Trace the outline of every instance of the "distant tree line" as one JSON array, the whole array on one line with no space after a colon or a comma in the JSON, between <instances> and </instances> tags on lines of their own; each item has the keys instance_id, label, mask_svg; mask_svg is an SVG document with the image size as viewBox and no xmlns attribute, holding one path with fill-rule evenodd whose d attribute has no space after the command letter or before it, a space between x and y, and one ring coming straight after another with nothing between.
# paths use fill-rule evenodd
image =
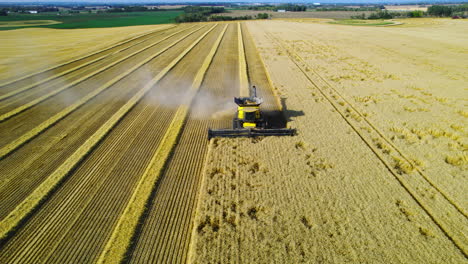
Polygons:
<instances>
[{"instance_id":1,"label":"distant tree line","mask_svg":"<svg viewBox=\"0 0 468 264\"><path fill-rule=\"evenodd\" d=\"M19 13L27 13L32 10L39 12L37 13L50 12L57 12L60 10L56 7L46 6L4 6L0 11L0 15L4 16L8 15L8 12Z\"/></svg>"},{"instance_id":2,"label":"distant tree line","mask_svg":"<svg viewBox=\"0 0 468 264\"><path fill-rule=\"evenodd\" d=\"M227 12L226 11L224 7L212 7L194 6L187 6L183 8L183 11L186 13L200 13L206 15L221 13Z\"/></svg>"},{"instance_id":3,"label":"distant tree line","mask_svg":"<svg viewBox=\"0 0 468 264\"><path fill-rule=\"evenodd\" d=\"M184 13L180 15L175 19L177 23L188 22L199 22L208 21L210 16L213 14L217 14L225 12L225 11L224 7L211 7L191 6L187 6L183 8Z\"/></svg>"},{"instance_id":4,"label":"distant tree line","mask_svg":"<svg viewBox=\"0 0 468 264\"><path fill-rule=\"evenodd\" d=\"M233 17L231 16L220 16L216 15L209 17L209 21L229 21L242 20L261 19L267 19L270 17L268 13L260 13L255 16L249 16L251 15Z\"/></svg>"},{"instance_id":5,"label":"distant tree line","mask_svg":"<svg viewBox=\"0 0 468 264\"><path fill-rule=\"evenodd\" d=\"M386 10L376 12L371 14L367 18L364 13L355 16L351 16L352 19L382 19L403 18L407 17L412 18L418 18L426 16L449 17L458 16L463 18L467 17L466 13L468 12L468 4L464 4L466 5L449 6L435 5L428 8L427 13L420 10L417 10L405 12L389 12Z\"/></svg>"},{"instance_id":6,"label":"distant tree line","mask_svg":"<svg viewBox=\"0 0 468 264\"><path fill-rule=\"evenodd\" d=\"M275 11L277 7L278 6L268 5L257 5L253 6L247 5L249 6L244 6L236 7L240 9L251 10L259 11L260 10Z\"/></svg>"},{"instance_id":7,"label":"distant tree line","mask_svg":"<svg viewBox=\"0 0 468 264\"><path fill-rule=\"evenodd\" d=\"M318 7L313 10L318 11L352 11L356 12L363 11L377 11L385 8L382 6L367 6L365 7L354 8L348 7Z\"/></svg>"},{"instance_id":8,"label":"distant tree line","mask_svg":"<svg viewBox=\"0 0 468 264\"><path fill-rule=\"evenodd\" d=\"M294 12L299 12L308 10L306 5L305 5L283 4L285 5L269 5L243 6L238 7L236 8L247 10L254 10L258 11L260 10L273 11L284 10Z\"/></svg>"},{"instance_id":9,"label":"distant tree line","mask_svg":"<svg viewBox=\"0 0 468 264\"><path fill-rule=\"evenodd\" d=\"M276 7L275 11L280 10L284 10L294 12L301 12L306 11L307 7L304 5L298 5L289 4L285 5L281 5Z\"/></svg>"},{"instance_id":10,"label":"distant tree line","mask_svg":"<svg viewBox=\"0 0 468 264\"><path fill-rule=\"evenodd\" d=\"M217 14L224 13L227 11L222 7L208 7L192 6L188 6L184 8L184 13L180 15L175 19L177 23L192 22L218 21L230 21L239 20L262 19L266 19L270 16L266 13L261 13L254 16L247 15L245 16L240 16L232 17L234 16L216 15Z\"/></svg>"},{"instance_id":11,"label":"distant tree line","mask_svg":"<svg viewBox=\"0 0 468 264\"><path fill-rule=\"evenodd\" d=\"M446 6L440 5L434 5L429 7L427 13L427 14L431 16L444 17L448 17L457 16L466 17L466 13L468 13L468 3L463 5Z\"/></svg>"},{"instance_id":12,"label":"distant tree line","mask_svg":"<svg viewBox=\"0 0 468 264\"><path fill-rule=\"evenodd\" d=\"M425 16L425 12L418 10L406 12L389 12L386 10L382 11L380 11L373 13L371 13L367 18L365 13L359 14L361 15L351 16L352 19L363 19L361 20L368 19L372 20L383 19L404 18L408 17L411 18L416 18Z\"/></svg>"},{"instance_id":13,"label":"distant tree line","mask_svg":"<svg viewBox=\"0 0 468 264\"><path fill-rule=\"evenodd\" d=\"M130 12L138 12L155 11L160 11L160 9L156 8L150 8L152 9L142 6L120 6L118 7L114 7L110 9L109 9L105 11L111 13Z\"/></svg>"},{"instance_id":14,"label":"distant tree line","mask_svg":"<svg viewBox=\"0 0 468 264\"><path fill-rule=\"evenodd\" d=\"M222 16L217 15L209 17L209 21L226 21L243 20L249 20L253 18L253 17L248 15L244 16L233 17L231 16Z\"/></svg>"}]
</instances>

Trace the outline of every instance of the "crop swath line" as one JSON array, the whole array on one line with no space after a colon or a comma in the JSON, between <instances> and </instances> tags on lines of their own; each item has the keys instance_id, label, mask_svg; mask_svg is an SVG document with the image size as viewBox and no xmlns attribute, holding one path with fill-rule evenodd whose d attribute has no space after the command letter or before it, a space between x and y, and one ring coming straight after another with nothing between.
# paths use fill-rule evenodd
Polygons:
<instances>
[{"instance_id":1,"label":"crop swath line","mask_svg":"<svg viewBox=\"0 0 468 264\"><path fill-rule=\"evenodd\" d=\"M151 34L170 29L175 27L176 26L172 26L166 28L153 30L149 32L144 33L140 35L118 43L104 49L98 50L81 57L68 61L64 63L47 68L38 72L35 72L7 82L0 84L0 89L4 88L4 87L31 77L53 70L58 68L87 58L95 55L109 50L125 44L140 38L143 38Z\"/></svg>"},{"instance_id":2,"label":"crop swath line","mask_svg":"<svg viewBox=\"0 0 468 264\"><path fill-rule=\"evenodd\" d=\"M197 31L201 30L201 27L191 32L175 41L157 53L149 57L143 61L137 64L122 74L113 78L102 86L94 90L90 93L61 111L23 135L0 149L0 160L21 146L29 141L54 124L59 121L72 112L77 109L90 100L136 70L156 57L160 55L170 48ZM161 42L171 37L176 34L181 33L179 31L172 34L161 40Z\"/></svg>"},{"instance_id":3,"label":"crop swath line","mask_svg":"<svg viewBox=\"0 0 468 264\"><path fill-rule=\"evenodd\" d=\"M110 199L109 196L115 195L130 179L113 175L129 175L145 166L139 156L150 157L159 142L170 121L169 117L172 111L160 107L152 108L152 104L146 104L143 108L136 111L136 106L125 118L99 146L87 160L95 159L95 162L84 162L73 176L76 183L66 186L68 190L55 199L56 203L52 208L41 210L48 216L47 210L64 207L62 200L67 200L70 194L77 198L74 204L67 205L68 212L57 217L64 219L73 219L69 224L60 219L54 222L67 224L66 228L50 226L50 220L43 221L43 225L36 225L33 229L29 228L31 234L36 229L42 230L44 225L49 225L51 229L62 230L67 230L67 234L62 235L45 257L48 263L62 262L81 262L74 259L79 256L83 249L63 244L70 244L68 237L73 237L77 230L91 230L88 236L77 235L76 239L82 244L94 244L93 253L87 252L88 257L94 259L94 255L99 255L97 251L102 250L99 242L89 242L98 237L103 237L98 233L111 233L111 223L117 222L116 215L119 211L117 204L123 200L127 201L131 194L119 195L120 199ZM123 159L128 163L126 156L132 157L131 166L122 167ZM96 223L91 219L96 219L95 214L99 214L99 218L106 218L105 223ZM73 211L75 207L88 207L77 213ZM37 246L33 249L41 255L41 248ZM50 238L50 233L54 232L49 229L46 239ZM164 118L154 122L156 116ZM147 142L146 146L141 146L142 142ZM90 178L98 183L91 183ZM115 151L122 152L116 156ZM92 184L91 194L88 190ZM149 142L147 138L155 138ZM85 180L87 185L81 185ZM34 239L37 235L30 235Z\"/></svg>"},{"instance_id":4,"label":"crop swath line","mask_svg":"<svg viewBox=\"0 0 468 264\"><path fill-rule=\"evenodd\" d=\"M146 42L150 40L156 36L154 36L147 39L137 41L129 46L104 55L69 69L59 73L40 80L36 82L17 89L11 91L0 96L0 101L4 100L8 98L31 89L49 81L56 79L67 74L78 70L91 64L98 62L107 58L113 55L131 48L141 43ZM149 33L152 34L160 33L160 31L166 31L174 27L170 27L170 28L159 30L155 32ZM129 42L130 41L125 41L127 42L117 45L117 47ZM108 50L112 48L116 48L115 46L107 49ZM148 33L145 37L149 35ZM136 39L132 39L132 41L134 40Z\"/></svg>"},{"instance_id":5,"label":"crop swath line","mask_svg":"<svg viewBox=\"0 0 468 264\"><path fill-rule=\"evenodd\" d=\"M90 135L91 136L94 131L90 131L90 133L83 134L82 139L83 137L83 141L87 139ZM73 150L67 151L64 153L67 157L72 154L75 148L74 146ZM46 127L54 122L46 122L42 124L43 126L41 127ZM60 165L60 163L57 163L53 164L52 168L59 167ZM52 120L57 122L60 120L59 117L57 118L53 118ZM183 39L179 39L179 40L173 43L174 44L178 43ZM40 184L39 180L34 186L35 186ZM35 129L37 133L37 130L39 130L43 128L37 128ZM165 51L164 50L160 52L164 54ZM139 66L137 65L136 64L135 69ZM106 121L104 120L101 122L103 123ZM157 54L153 55L155 56L159 55ZM130 69L129 73L133 69ZM84 99L82 103L85 103ZM77 149L80 146L76 146ZM90 99L92 95L90 95ZM22 201L18 201L18 203L20 202ZM143 61L142 65L144 63ZM12 210L14 208L13 206ZM152 58L147 58L150 59ZM100 91L95 91L98 92ZM69 109L72 110L74 109ZM46 176L45 174L44 177ZM4 183L0 184L1 185Z\"/></svg>"},{"instance_id":6,"label":"crop swath line","mask_svg":"<svg viewBox=\"0 0 468 264\"><path fill-rule=\"evenodd\" d=\"M380 154L357 128L352 123L333 101L311 78L303 67L299 64L297 60L303 60L298 54L288 49L286 45L279 40L266 30L265 31L270 39L277 43L277 45L283 49L291 60L304 75L312 85L316 88L335 110L354 131L376 156L380 161L398 182L431 219L434 223L464 256L468 257L467 251L464 246L466 244L453 235L446 226L437 219L435 215L424 203L410 187L400 175L392 169L391 165L386 162L384 157ZM462 240L467 238L462 236ZM446 200L452 205L449 200ZM456 207L455 209L460 213ZM462 214L463 217L467 218Z\"/></svg>"},{"instance_id":7,"label":"crop swath line","mask_svg":"<svg viewBox=\"0 0 468 264\"><path fill-rule=\"evenodd\" d=\"M199 162L195 155L202 157L206 160L210 156L206 156L206 146L203 142L205 141L207 129L212 120L189 120L184 128L184 133L186 138L181 138L192 142L200 142L193 148L187 149L185 152L193 153L193 155L184 155L178 160L170 160L176 162L171 166L176 168L173 173L177 175L193 175L194 178L202 178L203 166L204 162ZM183 198L183 193L174 188L167 188L167 194L162 192L160 196L170 196L175 202L174 207L165 207L162 213L167 219L172 219L176 218L177 220L172 222L180 223L183 219L187 219L187 215L191 212L189 220L195 217L195 210L189 211L189 208L196 207L196 202L200 189L199 187L201 179L198 179L194 184L185 177L178 177L178 182L173 186L178 186L183 190L189 189L189 198ZM158 259L160 261L165 260L164 257L169 256L173 258L168 259L172 261L186 260L190 246L190 243L184 247L185 251L176 249L177 245L171 243L171 247L166 247L164 252L160 252ZM174 233L174 229L167 230L165 225L160 225L158 229L166 229L158 233L164 233L164 237L159 239L165 241L170 240ZM186 232L181 228L178 228L175 241L184 241L183 238L190 237L192 231ZM217 86L212 90L218 94L225 94L223 90L229 87ZM178 146L180 152L184 152L184 146L189 146L187 142L183 146L182 140ZM200 170L200 176L196 176L188 172ZM173 210L173 208L185 208L179 211L184 213L177 214L178 210ZM193 219L190 225L190 230L193 230ZM185 164L196 164L190 166Z\"/></svg>"},{"instance_id":8,"label":"crop swath line","mask_svg":"<svg viewBox=\"0 0 468 264\"><path fill-rule=\"evenodd\" d=\"M191 110L178 142L165 166L165 168L149 201L148 208L143 216L143 220L137 231L128 255L128 263L186 263L196 205L196 197L198 193L201 176L203 172L203 162L206 157L206 132L212 120L201 120L199 115L194 117ZM239 92L237 80L239 76L237 63L238 57L236 23L230 23L203 81L199 94L193 100L192 109L204 104L204 92L208 92L214 96L230 100L231 96L238 96ZM222 76L234 78L234 82Z\"/></svg>"},{"instance_id":9,"label":"crop swath line","mask_svg":"<svg viewBox=\"0 0 468 264\"><path fill-rule=\"evenodd\" d=\"M217 25L211 28L199 38L188 48L161 71L146 85L133 96L92 135L59 167L45 180L20 204L6 217L0 223L0 241L6 238L21 222L31 212L39 205L41 201L47 197L62 180L64 180L71 170L77 166L89 153L108 133L127 113L131 109L135 106L146 93L161 79L206 35Z\"/></svg>"},{"instance_id":10,"label":"crop swath line","mask_svg":"<svg viewBox=\"0 0 468 264\"><path fill-rule=\"evenodd\" d=\"M237 24L238 36L238 46L239 52L238 50L239 58L239 69L240 91L240 96L247 97L249 96L249 89L248 74L246 61L245 54L244 45L241 26L239 21Z\"/></svg>"},{"instance_id":11,"label":"crop swath line","mask_svg":"<svg viewBox=\"0 0 468 264\"><path fill-rule=\"evenodd\" d=\"M161 80L160 84L154 93L154 95L142 100L142 102L138 105L147 104L154 105L154 100L150 99L154 96L157 97L159 93L158 92L165 88L171 89L171 84L175 81L177 82L180 78L175 77L175 76L179 70L187 69L188 67L193 69L192 65L192 59L196 54L199 59L196 60L201 63L205 56L201 57L199 53L195 53L196 50L205 50L203 47L208 43L212 43L216 38L218 34L214 35L215 34L210 33L203 41L197 45L179 65L177 65L178 69L171 70L170 74L163 80ZM99 213L101 219L103 214L106 219L106 224L101 224L100 227L95 224L87 224L87 226L92 226L92 228L99 231L100 233L105 232L107 236L99 236L107 239L108 235L109 234L113 233L108 229L113 228L118 219L114 219L114 215L120 215L123 210L127 204L129 199L133 192L133 187L125 192L126 199L120 198L119 209L111 210L110 206L106 206L102 213ZM142 153L127 153L126 155L132 159L134 159L135 164L142 160L134 156L140 156L145 157L145 165L142 169L140 173L136 174L132 174L135 181L132 180L132 182L138 181L146 166L149 161L153 156L156 149L160 141L159 136L157 140L146 140L145 147L146 149L149 143L153 146L149 148L150 152ZM167 128L167 124L161 127L161 119L164 119L165 123L167 119L169 119L166 123L170 123L175 110L171 110L169 115L161 116L158 109L157 121L155 118L151 117L150 123L158 125L153 128L143 128L142 127L143 131L148 131L146 138L153 137L154 134L159 134L162 138L165 133ZM61 262L68 262L65 258L72 254L76 256L81 253L74 253L76 252L73 246L69 246L65 248L61 247L52 256L55 262L59 258ZM81 225L78 227L73 227L72 235L67 235L64 241L69 241L69 239L73 234L78 233L79 236L79 231L75 231L78 229L87 228ZM92 248L94 252L101 252L102 248L100 241L98 246L95 244ZM94 253L89 253L90 248L91 247L87 246L88 249L84 249L87 255L92 255L89 257L95 260ZM130 163L127 159L126 162L127 164L131 164L132 171L135 171L134 167L135 167L134 163ZM133 148L140 149L141 143L137 144L134 144ZM133 118L128 116L132 113L136 111L136 109L132 109L131 113L124 118L127 119ZM146 137L143 135L133 135L131 134L127 136L133 137L135 136L140 137ZM109 139L106 139L102 144L108 144ZM121 121L117 127L118 128L124 125ZM88 219L88 216L79 216L83 219ZM119 171L118 174L126 174L128 173ZM195 75L198 69L197 67L194 71L193 75ZM113 180L111 180L112 185L116 186ZM107 217L107 215L112 215L112 219ZM209 49L205 49L207 50L202 53L208 53ZM87 244L87 238L85 242L80 243L82 244ZM101 209L97 209L96 213L97 212L101 212ZM114 189L113 189L108 191L113 193ZM192 73L190 73L191 79L193 78ZM182 82L184 87L187 84ZM216 27L215 31L218 31L218 27ZM87 160L92 158L91 155ZM101 148L101 144L100 144L98 148ZM96 202L99 204L104 202ZM176 78L178 80L172 80ZM126 142L121 144L127 144ZM84 166L90 166L89 164ZM136 185L132 183L132 186ZM93 156L95 156L93 151ZM103 241L104 243L107 241Z\"/></svg>"},{"instance_id":12,"label":"crop swath line","mask_svg":"<svg viewBox=\"0 0 468 264\"><path fill-rule=\"evenodd\" d=\"M112 63L108 64L104 67L98 69L78 79L44 95L29 102L8 112L4 114L0 115L0 122L12 117L41 102L61 92L82 82L93 77L98 74L112 67L117 64L130 58L133 56L138 54L154 46L171 37L176 34L194 27L193 25L192 27L178 31L160 40L142 48L124 57L114 61Z\"/></svg>"},{"instance_id":13,"label":"crop swath line","mask_svg":"<svg viewBox=\"0 0 468 264\"><path fill-rule=\"evenodd\" d=\"M122 261L129 246L129 244L144 210L153 189L155 183L161 174L168 159L179 137L181 131L186 119L188 110L191 104L193 98L196 94L203 80L205 74L219 45L221 39L227 25L216 42L197 73L191 87L188 95L184 98L184 102L179 107L174 115L173 119L162 140L135 189L108 242L104 250L99 258L98 263L118 263ZM198 43L210 32L218 25L216 24L182 53L178 58L180 60Z\"/></svg>"},{"instance_id":14,"label":"crop swath line","mask_svg":"<svg viewBox=\"0 0 468 264\"><path fill-rule=\"evenodd\" d=\"M24 258L32 256L38 251L45 251L36 245L43 245L40 240L54 239L54 241L62 241L63 237L69 232L71 227L78 221L79 217L73 217L73 214L80 215L88 206L93 201L92 197L94 197L106 180L105 173L110 173L118 163L112 163L112 166L102 166L110 157L115 158L112 154L115 151L124 156L125 149L129 149L136 138L135 136L129 141L127 141L128 145L121 147L124 149L117 149L112 145L104 145L105 149L94 166L87 171L84 176L63 191L66 195L66 199L58 199L49 202L43 207L49 207L44 211L51 210L50 214L45 214L46 221L40 218L34 222L30 224L36 227L33 235L24 240L24 244L20 245L21 250L16 254L10 254L8 262L14 259L20 261L32 261ZM140 117L148 113L144 108L130 123L129 125L121 129L122 131L111 140L121 141L126 134L136 126L138 126L137 121L141 119ZM59 245L59 243L50 243L53 245L47 245L47 249L51 252L44 257L49 261L50 256ZM57 236L48 237L43 234L53 232ZM58 230L68 230L63 233ZM61 188L59 192L63 192Z\"/></svg>"}]
</instances>

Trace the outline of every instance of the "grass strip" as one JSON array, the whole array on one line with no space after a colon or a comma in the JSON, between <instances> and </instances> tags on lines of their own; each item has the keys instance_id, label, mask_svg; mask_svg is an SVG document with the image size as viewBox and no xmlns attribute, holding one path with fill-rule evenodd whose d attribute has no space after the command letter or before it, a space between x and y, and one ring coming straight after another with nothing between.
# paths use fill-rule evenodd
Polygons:
<instances>
[{"instance_id":1,"label":"grass strip","mask_svg":"<svg viewBox=\"0 0 468 264\"><path fill-rule=\"evenodd\" d=\"M148 35L158 31L163 30L169 29L176 26L170 26L172 27L168 27L161 29L152 30L149 32L147 32L137 36L111 46L104 49L95 51L91 53L78 58L76 58L58 65L53 66L42 70L38 72L36 72L23 76L20 77L16 79L8 81L4 83L0 84L0 89L4 86L17 82L35 75L43 73L75 62L89 57L108 50L127 43L136 39L147 36Z\"/></svg>"},{"instance_id":2,"label":"grass strip","mask_svg":"<svg viewBox=\"0 0 468 264\"><path fill-rule=\"evenodd\" d=\"M33 129L8 144L0 149L0 160L30 140L34 137L60 120L96 96L139 68L161 54L187 37L192 34L201 29L201 28L193 31L179 39L175 41L165 48L159 52L154 54L143 61L135 65L120 75L114 78L85 96L78 101L69 106L37 126ZM171 37L182 31L179 31L172 34L161 40L162 41Z\"/></svg>"},{"instance_id":3,"label":"grass strip","mask_svg":"<svg viewBox=\"0 0 468 264\"><path fill-rule=\"evenodd\" d=\"M92 135L46 179L2 221L0 223L0 241L6 238L21 222L24 219L39 205L42 200L46 198L61 181L64 180L71 170L77 166L86 156L111 130L125 115L129 110L133 108L146 93L161 79L198 43L210 32L211 32L216 25L212 27L193 43L181 54L160 72L146 85L131 98Z\"/></svg>"},{"instance_id":4,"label":"grass strip","mask_svg":"<svg viewBox=\"0 0 468 264\"><path fill-rule=\"evenodd\" d=\"M0 101L13 96L20 93L35 87L46 82L67 74L94 63L104 59L109 56L122 51L130 48L143 42L148 41L146 40L142 40L128 47L122 49L113 53L111 53L107 54L85 63L72 68L65 71L48 77L40 80L40 81L34 83L12 91L3 95L0 95Z\"/></svg>"},{"instance_id":5,"label":"grass strip","mask_svg":"<svg viewBox=\"0 0 468 264\"><path fill-rule=\"evenodd\" d=\"M14 109L0 116L0 122L1 122L15 115L20 113L37 104L61 92L82 82L102 72L131 57L160 43L169 37L188 29L183 29L159 41L155 42L136 51L118 60L116 60L109 64L104 67L98 69L84 76L53 91L33 100L28 103Z\"/></svg>"},{"instance_id":6,"label":"grass strip","mask_svg":"<svg viewBox=\"0 0 468 264\"><path fill-rule=\"evenodd\" d=\"M137 185L133 193L108 242L97 263L121 263L128 249L138 223L144 211L156 182L163 172L163 169L179 137L188 114L189 108L193 100L201 85L205 75L219 46L228 25L226 25L207 56L197 73L189 91L189 95L185 98L185 102L179 106L170 125L152 159Z\"/></svg>"},{"instance_id":7,"label":"grass strip","mask_svg":"<svg viewBox=\"0 0 468 264\"><path fill-rule=\"evenodd\" d=\"M238 42L239 66L240 96L243 97L248 97L249 95L249 85L247 73L247 66L246 62L244 46L243 42L242 31L240 24L240 22L237 23L238 27Z\"/></svg>"}]
</instances>

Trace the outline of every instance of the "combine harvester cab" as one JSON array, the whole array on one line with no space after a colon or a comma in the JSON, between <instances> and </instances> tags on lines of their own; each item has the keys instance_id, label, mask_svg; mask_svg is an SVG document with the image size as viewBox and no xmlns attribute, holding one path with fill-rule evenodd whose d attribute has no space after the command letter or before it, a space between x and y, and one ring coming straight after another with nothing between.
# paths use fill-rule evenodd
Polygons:
<instances>
[{"instance_id":1,"label":"combine harvester cab","mask_svg":"<svg viewBox=\"0 0 468 264\"><path fill-rule=\"evenodd\" d=\"M263 102L263 99L257 97L256 92L256 87L252 86L250 90L250 97L235 97L234 101L238 106L237 112L233 120L233 129L208 129L208 139L215 137L247 137L270 136L292 136L296 134L296 130L287 128L270 128L268 122L260 110L260 106Z\"/></svg>"}]
</instances>

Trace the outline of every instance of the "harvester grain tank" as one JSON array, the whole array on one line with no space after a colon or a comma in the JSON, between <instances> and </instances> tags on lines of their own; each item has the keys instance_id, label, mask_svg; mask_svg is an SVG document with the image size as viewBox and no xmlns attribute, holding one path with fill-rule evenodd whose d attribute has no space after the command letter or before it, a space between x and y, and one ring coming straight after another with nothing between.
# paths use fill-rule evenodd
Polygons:
<instances>
[{"instance_id":1,"label":"harvester grain tank","mask_svg":"<svg viewBox=\"0 0 468 264\"><path fill-rule=\"evenodd\" d=\"M235 97L234 102L238 105L236 114L232 121L233 125L233 129L208 129L208 139L215 137L246 137L269 136L291 136L295 135L296 131L295 129L283 128L271 128L267 119L261 111L260 106L263 102L262 98L257 97L256 91L256 87L252 86L249 91L249 97Z\"/></svg>"}]
</instances>

